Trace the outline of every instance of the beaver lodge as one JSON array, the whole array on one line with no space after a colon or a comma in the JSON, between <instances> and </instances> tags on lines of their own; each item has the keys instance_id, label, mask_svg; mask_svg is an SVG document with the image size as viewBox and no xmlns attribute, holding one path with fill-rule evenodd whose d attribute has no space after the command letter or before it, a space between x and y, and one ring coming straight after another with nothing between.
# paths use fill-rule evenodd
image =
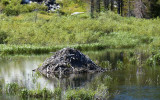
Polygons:
<instances>
[{"instance_id":1,"label":"beaver lodge","mask_svg":"<svg viewBox=\"0 0 160 100\"><path fill-rule=\"evenodd\" d=\"M65 48L56 52L55 53L55 54L46 60L44 62L42 66L38 68L37 67L37 71L38 71L42 74L46 76L49 74L51 75L54 74L63 74L80 73L90 73L103 71L103 69L94 63L90 58L83 54L79 51L71 48Z\"/></svg>"}]
</instances>

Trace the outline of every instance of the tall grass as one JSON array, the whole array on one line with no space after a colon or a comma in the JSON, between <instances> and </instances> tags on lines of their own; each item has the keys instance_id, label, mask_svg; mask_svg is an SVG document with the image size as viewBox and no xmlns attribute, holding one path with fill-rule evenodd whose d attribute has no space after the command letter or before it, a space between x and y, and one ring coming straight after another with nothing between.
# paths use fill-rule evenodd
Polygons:
<instances>
[{"instance_id":1,"label":"tall grass","mask_svg":"<svg viewBox=\"0 0 160 100\"><path fill-rule=\"evenodd\" d=\"M73 90L68 90L66 93L66 100L93 100L95 95L95 91L82 89L76 89L78 90L74 89L71 89Z\"/></svg>"},{"instance_id":2,"label":"tall grass","mask_svg":"<svg viewBox=\"0 0 160 100\"><path fill-rule=\"evenodd\" d=\"M35 23L35 12L31 13L20 14L19 16L10 16L8 17L0 13L0 29L3 33L2 35L6 37L1 39L2 43L10 44L15 45L27 45L27 47L21 48L21 46L14 50L15 52L24 51L26 50L26 53L31 53L29 47L31 47L33 53L37 52L39 53L48 52L59 49L62 47L66 47L69 46L77 48L81 50L83 49L85 50L89 49L89 50L93 49L93 48L97 50L107 48L129 48L146 47L155 48L159 47L160 39L158 38L160 35L159 33L160 29L160 24L159 26L160 18L154 19L142 19L130 18L122 17L112 12L100 13L97 18L91 19L87 13L81 15L71 16L70 15L64 16L60 16L56 14L44 14L38 13L36 21ZM12 52L8 54L14 54L12 50L8 49L3 49L3 51ZM38 47L33 45L41 45ZM15 47L14 45L10 48ZM2 37L0 33L0 38ZM32 45L33 46L28 46L28 45Z\"/></svg>"},{"instance_id":3,"label":"tall grass","mask_svg":"<svg viewBox=\"0 0 160 100\"><path fill-rule=\"evenodd\" d=\"M22 98L44 98L42 99L51 98L55 98L56 100L60 100L61 94L61 89L62 88L58 87L54 89L56 90L52 91L46 88L41 89L29 90L24 87L23 87L16 83L9 83L5 85L5 88L2 88L1 92L2 94L2 90L4 90L3 93L9 95L16 95L21 97Z\"/></svg>"}]
</instances>

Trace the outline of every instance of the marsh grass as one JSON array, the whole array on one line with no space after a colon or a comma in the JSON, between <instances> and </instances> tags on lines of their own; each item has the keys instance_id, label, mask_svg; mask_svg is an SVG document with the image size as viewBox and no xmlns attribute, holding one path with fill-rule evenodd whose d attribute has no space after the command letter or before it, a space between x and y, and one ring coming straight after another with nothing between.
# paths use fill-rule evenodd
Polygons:
<instances>
[{"instance_id":1,"label":"marsh grass","mask_svg":"<svg viewBox=\"0 0 160 100\"><path fill-rule=\"evenodd\" d=\"M150 66L160 66L160 53L155 53L157 54L152 55L147 59L146 64Z\"/></svg>"},{"instance_id":2,"label":"marsh grass","mask_svg":"<svg viewBox=\"0 0 160 100\"><path fill-rule=\"evenodd\" d=\"M21 87L16 83L10 83L5 86L5 91L7 94L11 94L14 95L18 94L18 92L23 88Z\"/></svg>"},{"instance_id":3,"label":"marsh grass","mask_svg":"<svg viewBox=\"0 0 160 100\"><path fill-rule=\"evenodd\" d=\"M118 70L122 70L126 68L125 64L121 61L119 61L121 60L117 61L117 68Z\"/></svg>"},{"instance_id":4,"label":"marsh grass","mask_svg":"<svg viewBox=\"0 0 160 100\"><path fill-rule=\"evenodd\" d=\"M40 89L39 86L35 89L34 90L30 89L30 90L22 86L17 83L9 83L4 86L6 87L2 87L3 89L3 94L9 95L14 95L18 96L22 99L47 99L62 100L60 99L69 100L85 100L102 99L107 98L109 97L109 93L108 88L112 81L112 78L109 76L105 76L101 78L98 78L98 77L91 82L93 82L93 86L85 88L86 87L73 89L69 88L68 87L65 91L65 94L62 93L62 87L61 89L60 85L54 89L54 91L51 90L47 88ZM92 88L93 87L95 88Z\"/></svg>"},{"instance_id":5,"label":"marsh grass","mask_svg":"<svg viewBox=\"0 0 160 100\"><path fill-rule=\"evenodd\" d=\"M96 43L94 44L85 44L69 45L63 45L47 46L43 46L27 45L5 45L1 44L0 47L0 54L3 55L24 54L43 54L47 53L54 52L63 48L65 48L69 47L77 49L83 51L98 50L103 50L107 48L105 45Z\"/></svg>"},{"instance_id":6,"label":"marsh grass","mask_svg":"<svg viewBox=\"0 0 160 100\"><path fill-rule=\"evenodd\" d=\"M0 80L0 94L4 93L3 92L3 82L4 81Z\"/></svg>"},{"instance_id":7,"label":"marsh grass","mask_svg":"<svg viewBox=\"0 0 160 100\"><path fill-rule=\"evenodd\" d=\"M23 98L52 98L54 94L53 92L45 88L41 90L39 89L35 90L31 90L23 89L21 90L19 95Z\"/></svg>"},{"instance_id":8,"label":"marsh grass","mask_svg":"<svg viewBox=\"0 0 160 100\"><path fill-rule=\"evenodd\" d=\"M102 67L107 69L110 70L112 69L112 64L108 61L103 61L98 65L102 66Z\"/></svg>"},{"instance_id":9,"label":"marsh grass","mask_svg":"<svg viewBox=\"0 0 160 100\"><path fill-rule=\"evenodd\" d=\"M91 90L87 90L83 88L81 89L72 89L67 91L66 94L66 100L93 100L96 92Z\"/></svg>"},{"instance_id":10,"label":"marsh grass","mask_svg":"<svg viewBox=\"0 0 160 100\"><path fill-rule=\"evenodd\" d=\"M37 15L37 19L36 24L34 20L35 18L35 13L33 12L31 13L20 14L19 16L12 16L8 17L2 14L0 16L1 25L0 26L0 30L2 30L2 32L7 33L7 37L8 38L4 39L5 43L10 44L21 45L25 44L45 46L64 45L76 45L81 44L83 45L83 48L88 48L92 46L97 49L106 47L113 48L132 48L139 47L143 45L154 46L159 46L159 42L158 35L159 37L160 26L159 24L160 20L159 18L155 19L142 19L130 18L122 17L112 12L102 13L100 13L98 17L93 19L90 18L88 13L85 13L81 15L73 16L68 15L66 16L60 16L56 14L44 14L38 13ZM95 44L93 45L84 45L83 44ZM77 46L77 48L82 48L78 46Z\"/></svg>"},{"instance_id":11,"label":"marsh grass","mask_svg":"<svg viewBox=\"0 0 160 100\"><path fill-rule=\"evenodd\" d=\"M60 87L55 88L55 89L56 90L52 91L46 88L40 89L39 88L34 90L29 90L24 87L21 86L17 83L8 83L8 85L7 83L3 92L7 94L8 95L16 95L21 97L22 98L44 98L42 99L49 98L55 98L56 100L60 100L61 96L61 91L62 91ZM1 86L0 88L1 90ZM1 91L2 93L2 90Z\"/></svg>"}]
</instances>

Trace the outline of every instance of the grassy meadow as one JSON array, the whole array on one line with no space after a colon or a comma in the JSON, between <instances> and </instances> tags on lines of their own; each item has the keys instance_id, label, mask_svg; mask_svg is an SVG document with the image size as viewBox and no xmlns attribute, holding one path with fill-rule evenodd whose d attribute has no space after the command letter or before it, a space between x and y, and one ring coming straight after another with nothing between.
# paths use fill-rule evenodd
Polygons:
<instances>
[{"instance_id":1,"label":"grassy meadow","mask_svg":"<svg viewBox=\"0 0 160 100\"><path fill-rule=\"evenodd\" d=\"M138 19L133 17L127 18L129 17L122 17L112 12L102 13L98 14L96 18L90 18L90 14L86 12L85 14L70 16L72 15L61 15L54 13L48 13L36 12L27 13L21 14L17 16L7 16L4 14L0 14L0 40L1 44L0 53L3 54L15 54L19 52L21 54L35 53L35 54L52 52L58 49L65 47L73 47L82 50L97 50L109 48L115 49L126 48L138 48L155 49L159 48L160 44L160 18L152 19Z\"/></svg>"}]
</instances>

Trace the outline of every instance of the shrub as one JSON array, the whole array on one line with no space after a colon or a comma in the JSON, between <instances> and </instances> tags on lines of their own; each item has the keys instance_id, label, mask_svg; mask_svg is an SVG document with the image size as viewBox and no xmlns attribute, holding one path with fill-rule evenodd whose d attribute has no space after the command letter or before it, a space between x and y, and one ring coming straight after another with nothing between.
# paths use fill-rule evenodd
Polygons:
<instances>
[{"instance_id":1,"label":"shrub","mask_svg":"<svg viewBox=\"0 0 160 100\"><path fill-rule=\"evenodd\" d=\"M21 0L10 0L12 1L7 0L3 0L2 3L5 7L4 8L4 13L8 16L12 16L12 15L16 16L20 14L20 13L24 13L31 12L35 10L44 11L46 11L47 7L43 4L34 3L28 4L21 5L23 4L21 4Z\"/></svg>"},{"instance_id":2,"label":"shrub","mask_svg":"<svg viewBox=\"0 0 160 100\"><path fill-rule=\"evenodd\" d=\"M1 0L1 3L5 6L7 6L9 4L9 0Z\"/></svg>"},{"instance_id":3,"label":"shrub","mask_svg":"<svg viewBox=\"0 0 160 100\"><path fill-rule=\"evenodd\" d=\"M7 4L4 10L4 12L7 16L14 15L16 16L20 14L20 10L22 7L20 3L21 3L21 0L12 0L8 3L10 4Z\"/></svg>"},{"instance_id":4,"label":"shrub","mask_svg":"<svg viewBox=\"0 0 160 100\"><path fill-rule=\"evenodd\" d=\"M7 37L7 33L3 31L0 31L0 44L3 44L7 42L5 41Z\"/></svg>"}]
</instances>

